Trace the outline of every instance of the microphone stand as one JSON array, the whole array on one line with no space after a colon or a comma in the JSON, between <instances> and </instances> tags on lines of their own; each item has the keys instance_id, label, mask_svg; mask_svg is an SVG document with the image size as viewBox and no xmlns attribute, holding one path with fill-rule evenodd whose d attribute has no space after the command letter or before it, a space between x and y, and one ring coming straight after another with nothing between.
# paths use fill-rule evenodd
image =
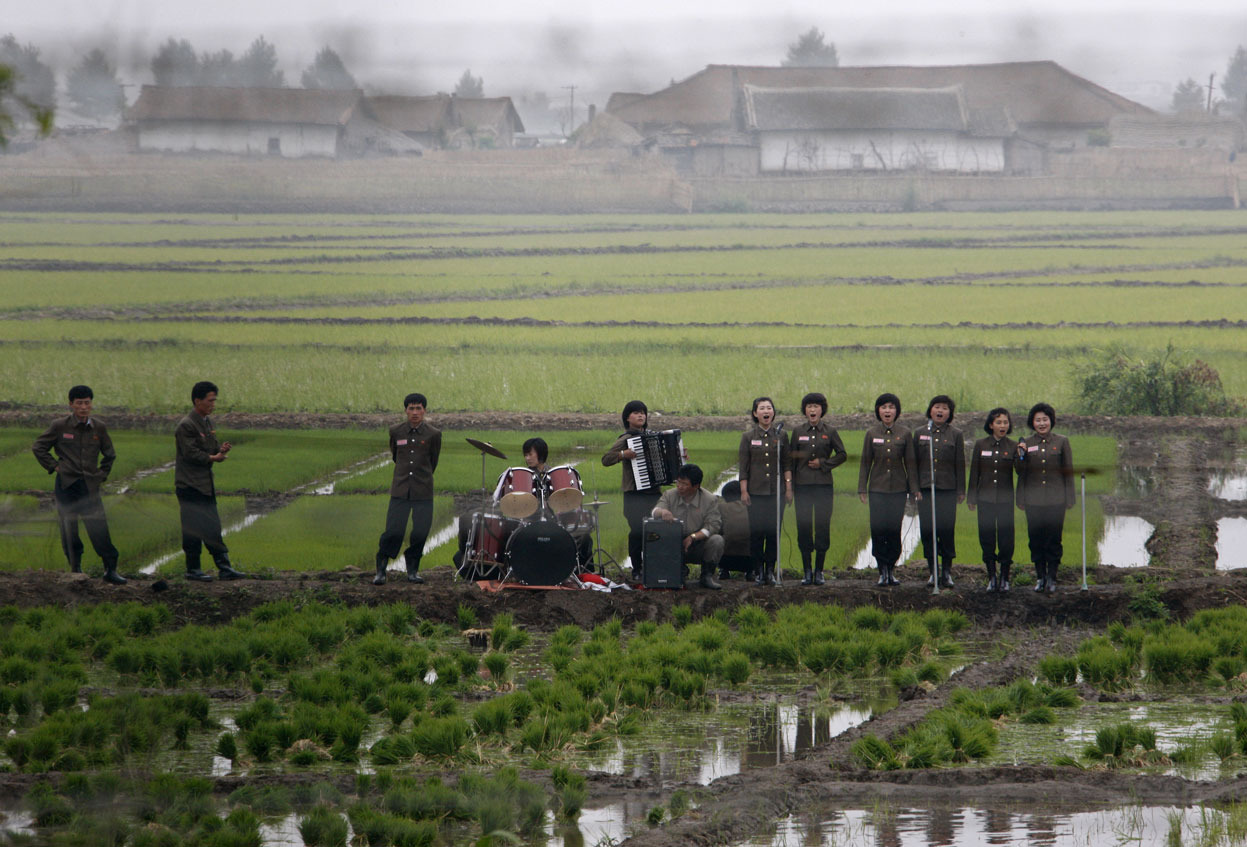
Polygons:
<instances>
[{"instance_id":1,"label":"microphone stand","mask_svg":"<svg viewBox=\"0 0 1247 847\"><path fill-rule=\"evenodd\" d=\"M937 536L935 494L934 451L934 436L933 421L928 419L927 429L929 434L928 443L929 462L931 483L930 488L932 524L931 533L931 551L932 559L930 565L933 577L933 590L932 594L938 596L940 592L940 581L939 558L936 543Z\"/></svg>"},{"instance_id":2,"label":"microphone stand","mask_svg":"<svg viewBox=\"0 0 1247 847\"><path fill-rule=\"evenodd\" d=\"M782 586L782 567L780 553L781 525L782 513L782 489L784 474L781 466L782 446L782 434L783 424L778 419L775 423L776 451L777 449L776 464L776 526L775 549L776 559L774 579L777 587Z\"/></svg>"}]
</instances>

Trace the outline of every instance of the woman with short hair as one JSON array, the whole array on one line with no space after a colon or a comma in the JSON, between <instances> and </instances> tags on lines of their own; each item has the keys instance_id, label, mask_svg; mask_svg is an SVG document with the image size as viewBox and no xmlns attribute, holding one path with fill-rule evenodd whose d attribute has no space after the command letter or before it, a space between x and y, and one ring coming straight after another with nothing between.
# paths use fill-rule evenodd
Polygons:
<instances>
[{"instance_id":1,"label":"woman with short hair","mask_svg":"<svg viewBox=\"0 0 1247 847\"><path fill-rule=\"evenodd\" d=\"M775 422L776 410L770 397L761 396L753 401L751 415L754 425L742 434L738 451L738 461L741 501L748 507L750 526L750 548L755 570L755 584L775 584L779 553L778 537L781 508L776 501L782 483L787 503L793 500L792 477L788 446Z\"/></svg>"},{"instance_id":2,"label":"woman with short hair","mask_svg":"<svg viewBox=\"0 0 1247 847\"><path fill-rule=\"evenodd\" d=\"M823 393L811 392L802 397L801 407L806 420L794 428L790 438L797 541L802 560L803 572L802 585L824 585L823 574L826 556L830 543L829 528L834 502L834 489L831 471L847 460L847 454L837 430L825 420L828 404Z\"/></svg>"},{"instance_id":3,"label":"woman with short hair","mask_svg":"<svg viewBox=\"0 0 1247 847\"><path fill-rule=\"evenodd\" d=\"M901 530L907 498L911 496L917 501L922 500L918 487L914 447L910 431L898 423L901 406L899 398L893 393L883 393L875 400L874 409L877 423L869 428L865 435L859 470L858 494L861 501L869 504L872 555L876 560L880 586L899 585L894 570L902 551Z\"/></svg>"},{"instance_id":4,"label":"woman with short hair","mask_svg":"<svg viewBox=\"0 0 1247 847\"><path fill-rule=\"evenodd\" d=\"M925 495L934 492L934 507L928 502L919 511L921 543L929 572L928 586L933 586L938 578L941 587L953 588L952 566L955 555L955 522L957 505L965 500L965 460L964 437L961 431L952 425L955 412L955 402L950 396L941 394L931 398L926 412L927 426L914 432L915 457L920 489ZM933 550L931 521L935 520Z\"/></svg>"},{"instance_id":5,"label":"woman with short hair","mask_svg":"<svg viewBox=\"0 0 1247 847\"><path fill-rule=\"evenodd\" d=\"M977 510L979 540L988 578L987 592L1007 592L1010 588L1010 573L1015 545L1013 506L1014 500L1014 460L1017 444L1009 436L1013 429L1010 411L998 406L988 413L982 429L988 434L975 442L972 452L967 493L967 506L972 512Z\"/></svg>"},{"instance_id":6,"label":"woman with short hair","mask_svg":"<svg viewBox=\"0 0 1247 847\"><path fill-rule=\"evenodd\" d=\"M1034 434L1018 442L1016 465L1018 472L1017 507L1026 511L1029 546L1038 580L1034 591L1055 593L1057 572L1063 555L1062 537L1065 514L1076 503L1072 451L1069 439L1052 431L1058 421L1052 405L1043 402L1033 405L1026 421Z\"/></svg>"}]
</instances>

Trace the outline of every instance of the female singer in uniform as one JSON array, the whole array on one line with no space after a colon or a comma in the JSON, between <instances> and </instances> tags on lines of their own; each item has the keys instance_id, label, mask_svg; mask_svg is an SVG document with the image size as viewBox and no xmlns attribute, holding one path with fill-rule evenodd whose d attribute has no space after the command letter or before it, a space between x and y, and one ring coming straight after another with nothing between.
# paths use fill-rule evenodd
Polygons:
<instances>
[{"instance_id":1,"label":"female singer in uniform","mask_svg":"<svg viewBox=\"0 0 1247 847\"><path fill-rule=\"evenodd\" d=\"M951 570L955 552L955 525L957 505L965 500L965 454L963 433L952 425L956 404L948 395L936 395L929 403L926 415L928 422L927 427L914 432L915 457L920 490L928 495L931 491L933 470L935 495L935 550L932 549L931 504L926 502L919 512L921 541L929 572L928 585L934 585L938 577L941 587L954 588ZM940 562L937 574L936 556Z\"/></svg>"},{"instance_id":2,"label":"female singer in uniform","mask_svg":"<svg viewBox=\"0 0 1247 847\"><path fill-rule=\"evenodd\" d=\"M1057 419L1052 405L1038 402L1028 413L1028 425L1035 434L1018 442L1017 451L1018 482L1017 507L1025 510L1028 526L1029 545L1038 580L1035 590L1055 593L1057 572L1063 553L1062 537L1065 512L1075 506L1075 489L1071 446L1067 438L1052 431Z\"/></svg>"},{"instance_id":3,"label":"female singer in uniform","mask_svg":"<svg viewBox=\"0 0 1247 847\"><path fill-rule=\"evenodd\" d=\"M987 592L1008 592L1010 587L1010 572L1015 544L1013 505L1014 498L1013 483L1016 443L1008 437L1012 430L1011 416L1007 409L999 407L989 411L983 429L988 435L975 441L970 464L967 503L969 510L978 512L978 534L988 578Z\"/></svg>"},{"instance_id":4,"label":"female singer in uniform","mask_svg":"<svg viewBox=\"0 0 1247 847\"><path fill-rule=\"evenodd\" d=\"M875 400L874 409L878 423L870 427L865 435L859 470L858 494L861 501L869 504L872 550L879 574L878 586L897 585L894 569L902 551L901 530L907 496L913 496L916 501L921 501L922 495L918 488L914 446L909 430L896 424L902 405L896 394L884 393Z\"/></svg>"},{"instance_id":5,"label":"female singer in uniform","mask_svg":"<svg viewBox=\"0 0 1247 847\"><path fill-rule=\"evenodd\" d=\"M829 526L834 504L832 470L847 460L847 453L835 428L824 420L828 406L826 397L821 393L811 392L802 397L801 406L807 420L793 430L790 442L794 488L794 513L797 525L797 541L803 564L802 585L824 585L823 575L826 553L829 547ZM816 556L812 569L811 552Z\"/></svg>"},{"instance_id":6,"label":"female singer in uniform","mask_svg":"<svg viewBox=\"0 0 1247 847\"><path fill-rule=\"evenodd\" d=\"M792 475L788 447L780 432L780 425L774 423L776 413L771 397L759 397L753 401L751 413L755 425L742 434L738 454L741 500L749 509L751 554L756 571L755 582L759 585L776 583L775 569L778 561L778 532L776 495L781 477L784 481L786 502L793 501Z\"/></svg>"},{"instance_id":7,"label":"female singer in uniform","mask_svg":"<svg viewBox=\"0 0 1247 847\"><path fill-rule=\"evenodd\" d=\"M629 526L628 545L634 575L640 575L642 566L642 524L657 504L662 492L659 486L637 491L631 460L636 459L636 453L627 447L627 439L643 432L647 429L648 412L647 405L637 399L625 404L621 417L626 430L602 457L602 465L608 467L622 462L622 486L624 515Z\"/></svg>"}]
</instances>

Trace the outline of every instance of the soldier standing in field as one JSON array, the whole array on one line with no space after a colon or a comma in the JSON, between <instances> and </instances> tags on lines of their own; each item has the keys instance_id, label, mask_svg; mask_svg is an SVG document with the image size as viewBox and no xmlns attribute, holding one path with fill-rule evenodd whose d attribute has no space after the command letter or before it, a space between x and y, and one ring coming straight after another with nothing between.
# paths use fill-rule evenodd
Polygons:
<instances>
[{"instance_id":1,"label":"soldier standing in field","mask_svg":"<svg viewBox=\"0 0 1247 847\"><path fill-rule=\"evenodd\" d=\"M433 512L433 474L437 467L441 445L441 432L426 421L427 399L422 393L410 393L404 400L406 420L389 428L389 448L395 464L385 528L379 540L373 585L385 585L387 564L398 555L410 514L412 527L409 543L404 555L408 582L424 583L418 572L424 546L431 528Z\"/></svg>"},{"instance_id":2,"label":"soldier standing in field","mask_svg":"<svg viewBox=\"0 0 1247 847\"><path fill-rule=\"evenodd\" d=\"M193 581L212 581L212 576L200 569L201 549L206 546L218 569L218 575L223 580L243 579L248 576L232 568L222 536L222 528L217 506L212 465L225 461L232 447L229 442L219 442L210 415L214 410L218 392L217 385L207 381L200 381L193 386L191 396L193 408L179 423L175 431L176 454L175 471L175 490L179 505L182 534L182 545L186 560L186 578Z\"/></svg>"},{"instance_id":3,"label":"soldier standing in field","mask_svg":"<svg viewBox=\"0 0 1247 847\"><path fill-rule=\"evenodd\" d=\"M85 385L75 385L68 391L71 414L55 421L35 440L32 450L39 463L50 474L55 473L54 495L58 512L61 543L72 572L80 573L83 548L77 525L81 519L93 548L102 560L105 568L104 581L119 585L128 581L117 573L118 552L111 540L100 491L117 457L105 424L91 415L93 402L93 390Z\"/></svg>"}]
</instances>

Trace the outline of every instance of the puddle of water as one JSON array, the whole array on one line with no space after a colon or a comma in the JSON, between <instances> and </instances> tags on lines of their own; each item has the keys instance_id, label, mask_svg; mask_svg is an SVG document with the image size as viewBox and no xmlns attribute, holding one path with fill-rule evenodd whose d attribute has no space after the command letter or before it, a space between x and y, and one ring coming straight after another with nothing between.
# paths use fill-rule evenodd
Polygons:
<instances>
[{"instance_id":1,"label":"puddle of water","mask_svg":"<svg viewBox=\"0 0 1247 847\"><path fill-rule=\"evenodd\" d=\"M1213 471L1210 478L1208 489L1212 497L1228 501L1240 501L1247 500L1247 467L1238 465L1230 469Z\"/></svg>"},{"instance_id":2,"label":"puddle of water","mask_svg":"<svg viewBox=\"0 0 1247 847\"><path fill-rule=\"evenodd\" d=\"M615 747L605 754L588 760L584 766L590 770L653 780L668 784L685 781L706 785L718 778L735 774L747 769L770 767L793 759L800 753L819 745L870 719L875 710L869 704L835 705L820 708L781 702L738 706L722 706L708 722L705 715L669 715L667 728L636 737L616 739Z\"/></svg>"},{"instance_id":3,"label":"puddle of water","mask_svg":"<svg viewBox=\"0 0 1247 847\"><path fill-rule=\"evenodd\" d=\"M1218 520L1216 549L1217 553L1216 570L1229 570L1247 567L1247 518L1239 517L1226 517Z\"/></svg>"},{"instance_id":4,"label":"puddle of water","mask_svg":"<svg viewBox=\"0 0 1247 847\"><path fill-rule=\"evenodd\" d=\"M921 543L919 519L917 515L907 515L903 518L901 530L902 542L902 551L898 563L905 563ZM855 560L852 567L859 570L875 570L877 564L871 553L871 546L868 541L864 548L860 551Z\"/></svg>"},{"instance_id":5,"label":"puddle of water","mask_svg":"<svg viewBox=\"0 0 1247 847\"><path fill-rule=\"evenodd\" d=\"M293 813L277 821L262 822L259 826L259 831L264 847L304 847L305 843L299 830L300 814ZM353 843L354 832L348 819L343 815L348 827L347 844Z\"/></svg>"},{"instance_id":6,"label":"puddle of water","mask_svg":"<svg viewBox=\"0 0 1247 847\"><path fill-rule=\"evenodd\" d=\"M1150 496L1157 492L1157 478L1155 468L1151 466L1129 465L1120 465L1117 470L1117 480L1114 493L1118 497L1135 499Z\"/></svg>"},{"instance_id":7,"label":"puddle of water","mask_svg":"<svg viewBox=\"0 0 1247 847\"><path fill-rule=\"evenodd\" d=\"M160 567L183 555L183 551L179 548L171 552L162 555L140 569L140 573L148 575L156 573ZM240 520L222 529L222 537L248 527L264 516L260 513L249 513Z\"/></svg>"},{"instance_id":8,"label":"puddle of water","mask_svg":"<svg viewBox=\"0 0 1247 847\"><path fill-rule=\"evenodd\" d=\"M388 464L393 460L386 454L379 454L349 467L335 471L328 480L322 479L293 490L297 492L308 491L315 495L334 495L337 485L348 480L370 473Z\"/></svg>"},{"instance_id":9,"label":"puddle of water","mask_svg":"<svg viewBox=\"0 0 1247 847\"><path fill-rule=\"evenodd\" d=\"M807 847L818 845L874 847L893 845L908 847L934 847L938 845L1009 847L1083 847L1106 844L1129 844L1141 847L1159 847L1171 843L1202 843L1201 834L1218 832L1227 818L1226 813L1207 807L1129 806L1090 812L1060 813L1038 813L975 808L949 809L919 809L878 806L873 809L848 809L783 818L772 830L740 843L741 847ZM1170 831L1177 825L1183 838L1177 842L1169 842Z\"/></svg>"},{"instance_id":10,"label":"puddle of water","mask_svg":"<svg viewBox=\"0 0 1247 847\"><path fill-rule=\"evenodd\" d=\"M34 815L28 811L16 808L0 809L0 836L5 836L5 841L10 840L6 837L12 835L25 836L31 836L36 835Z\"/></svg>"},{"instance_id":11,"label":"puddle of water","mask_svg":"<svg viewBox=\"0 0 1247 847\"><path fill-rule=\"evenodd\" d=\"M1101 564L1124 568L1147 567L1150 561L1150 555L1144 546L1154 531L1153 525L1141 518L1129 516L1109 516L1105 518L1104 534L1097 547L1098 560Z\"/></svg>"},{"instance_id":12,"label":"puddle of water","mask_svg":"<svg viewBox=\"0 0 1247 847\"><path fill-rule=\"evenodd\" d=\"M146 478L165 472L175 467L175 462L169 462L160 466L144 469L137 472L133 475L130 482L118 488L116 493L119 495L129 493L135 483Z\"/></svg>"},{"instance_id":13,"label":"puddle of water","mask_svg":"<svg viewBox=\"0 0 1247 847\"><path fill-rule=\"evenodd\" d=\"M546 841L542 842L547 847L592 847L605 844L618 844L625 839L633 823L643 821L648 811L646 804L640 800L594 808L584 808L574 823L556 823L553 816L548 816L545 831Z\"/></svg>"}]
</instances>

